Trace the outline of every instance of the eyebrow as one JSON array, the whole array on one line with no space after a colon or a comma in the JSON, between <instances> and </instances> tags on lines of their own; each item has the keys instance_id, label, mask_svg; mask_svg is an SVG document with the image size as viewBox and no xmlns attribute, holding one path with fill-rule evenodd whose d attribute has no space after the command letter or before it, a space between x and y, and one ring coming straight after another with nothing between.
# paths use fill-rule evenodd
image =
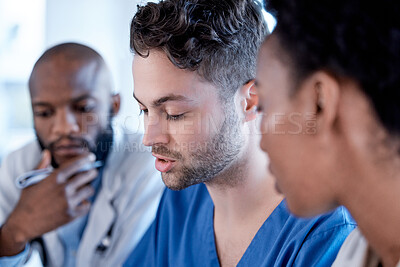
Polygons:
<instances>
[{"instance_id":1,"label":"eyebrow","mask_svg":"<svg viewBox=\"0 0 400 267\"><path fill-rule=\"evenodd\" d=\"M158 107L165 103L165 102L172 101L183 101L192 102L192 100L182 95L168 94L170 95L165 96L153 101L151 106ZM134 93L133 96L141 105L145 106L135 95Z\"/></svg>"},{"instance_id":2,"label":"eyebrow","mask_svg":"<svg viewBox=\"0 0 400 267\"><path fill-rule=\"evenodd\" d=\"M95 98L91 95L89 94L86 94L82 95L76 98L69 100L71 101L68 101L72 103L77 102L88 99L89 98L93 99ZM51 104L47 102L40 101L38 102L34 102L33 101L32 106L52 106Z\"/></svg>"}]
</instances>

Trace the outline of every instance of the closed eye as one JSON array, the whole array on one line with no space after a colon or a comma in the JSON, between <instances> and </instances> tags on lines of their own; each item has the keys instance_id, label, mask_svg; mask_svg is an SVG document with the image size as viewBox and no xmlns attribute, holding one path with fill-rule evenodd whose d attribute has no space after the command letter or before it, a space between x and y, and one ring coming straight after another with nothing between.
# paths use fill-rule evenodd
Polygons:
<instances>
[{"instance_id":1,"label":"closed eye","mask_svg":"<svg viewBox=\"0 0 400 267\"><path fill-rule=\"evenodd\" d=\"M184 116L184 114L174 115L167 114L166 119L172 121L176 121L182 119Z\"/></svg>"}]
</instances>

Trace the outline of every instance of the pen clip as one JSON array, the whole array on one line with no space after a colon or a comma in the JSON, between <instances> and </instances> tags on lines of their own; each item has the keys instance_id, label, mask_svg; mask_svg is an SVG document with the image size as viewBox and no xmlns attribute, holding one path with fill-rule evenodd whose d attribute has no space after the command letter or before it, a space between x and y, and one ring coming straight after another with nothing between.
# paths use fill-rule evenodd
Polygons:
<instances>
[{"instance_id":1,"label":"pen clip","mask_svg":"<svg viewBox=\"0 0 400 267\"><path fill-rule=\"evenodd\" d=\"M48 176L53 170L54 169L50 167L43 169L30 171L23 174L18 177L15 182L17 188L22 189L39 182Z\"/></svg>"},{"instance_id":2,"label":"pen clip","mask_svg":"<svg viewBox=\"0 0 400 267\"><path fill-rule=\"evenodd\" d=\"M22 189L28 187L37 183L41 181L47 177L52 173L54 169L52 167L48 167L48 168L30 171L25 173L21 175L16 179L15 184L17 188ZM101 167L104 163L101 161L97 161L92 163L88 163L82 166L77 172L83 172L88 171L92 169Z\"/></svg>"}]
</instances>

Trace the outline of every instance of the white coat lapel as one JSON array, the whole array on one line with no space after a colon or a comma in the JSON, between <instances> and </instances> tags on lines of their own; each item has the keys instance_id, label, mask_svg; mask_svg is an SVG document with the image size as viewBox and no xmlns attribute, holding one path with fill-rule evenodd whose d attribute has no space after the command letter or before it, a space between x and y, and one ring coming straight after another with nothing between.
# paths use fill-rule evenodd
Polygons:
<instances>
[{"instance_id":1,"label":"white coat lapel","mask_svg":"<svg viewBox=\"0 0 400 267\"><path fill-rule=\"evenodd\" d=\"M93 258L101 256L102 254L101 250L98 248L104 238L106 238L109 231L113 224L116 219L117 215L112 205L111 200L105 193L102 189L98 195L90 213L89 219L84 232L78 252L77 259L77 266L92 266L91 262Z\"/></svg>"},{"instance_id":2,"label":"white coat lapel","mask_svg":"<svg viewBox=\"0 0 400 267\"><path fill-rule=\"evenodd\" d=\"M77 267L84 266L84 267L93 265L93 260L100 257L106 253L106 251L101 252L98 248L104 238L106 238L109 231L113 224L116 220L118 215L116 210L113 206L112 200L117 196L117 192L120 187L121 180L114 170L115 164L118 165L120 153L118 153L118 147L122 140L123 136L120 129L114 129L114 137L113 146L103 171L102 182L101 187L90 212L88 222L84 231L77 256Z\"/></svg>"}]
</instances>

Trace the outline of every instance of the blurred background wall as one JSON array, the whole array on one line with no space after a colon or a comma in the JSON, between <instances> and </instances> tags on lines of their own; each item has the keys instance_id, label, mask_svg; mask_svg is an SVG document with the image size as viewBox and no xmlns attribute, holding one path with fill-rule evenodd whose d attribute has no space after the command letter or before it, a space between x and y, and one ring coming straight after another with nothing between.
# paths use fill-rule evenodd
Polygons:
<instances>
[{"instance_id":1,"label":"blurred background wall","mask_svg":"<svg viewBox=\"0 0 400 267\"><path fill-rule=\"evenodd\" d=\"M115 1L107 0L0 0L0 161L8 153L34 138L34 132L32 126L32 117L27 82L34 63L44 50L58 43L71 41L83 43L92 47L102 54L109 66L113 75L115 88L122 96L122 102L121 113L116 120L133 131L138 131L142 129L138 115L138 107L132 96L133 85L132 81L131 68L132 55L129 48L129 37L130 21L136 10L136 5L144 1L122 0Z\"/></svg>"}]
</instances>

